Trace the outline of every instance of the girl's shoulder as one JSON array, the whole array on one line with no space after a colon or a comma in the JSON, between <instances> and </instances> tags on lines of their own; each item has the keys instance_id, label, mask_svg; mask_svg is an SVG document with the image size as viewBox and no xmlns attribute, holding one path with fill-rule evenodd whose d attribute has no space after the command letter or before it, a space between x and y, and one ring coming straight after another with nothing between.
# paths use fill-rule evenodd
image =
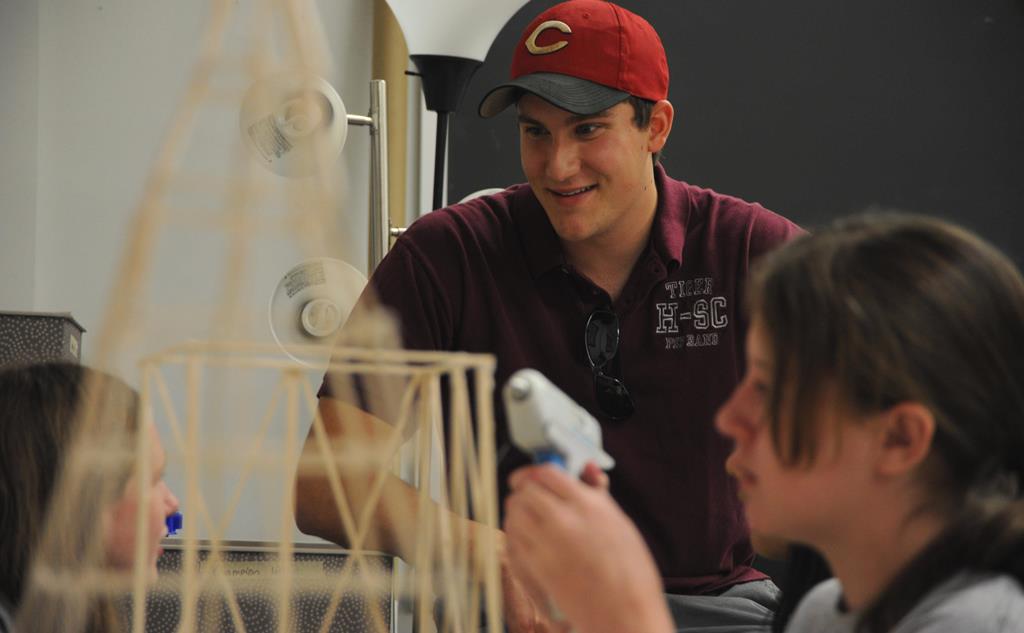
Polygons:
<instances>
[{"instance_id":1,"label":"girl's shoulder","mask_svg":"<svg viewBox=\"0 0 1024 633\"><path fill-rule=\"evenodd\" d=\"M925 597L900 623L893 633L949 633L967 631L982 633L1018 633L1024 629L1024 591L1019 581L1010 575L1000 574L964 572L955 576L939 586Z\"/></svg>"},{"instance_id":2,"label":"girl's shoulder","mask_svg":"<svg viewBox=\"0 0 1024 633\"><path fill-rule=\"evenodd\" d=\"M857 614L845 611L842 607L842 586L837 578L829 578L812 588L802 599L785 629L785 633L816 633L820 632L853 633L857 619Z\"/></svg>"},{"instance_id":3,"label":"girl's shoulder","mask_svg":"<svg viewBox=\"0 0 1024 633\"><path fill-rule=\"evenodd\" d=\"M2 597L0 597L0 633L13 633L13 610L8 610L8 606Z\"/></svg>"},{"instance_id":4,"label":"girl's shoulder","mask_svg":"<svg viewBox=\"0 0 1024 633\"><path fill-rule=\"evenodd\" d=\"M1024 590L1016 579L1008 575L965 572L957 575L935 588L908 613L891 632L893 633L1019 633L1024 630ZM859 613L846 612L842 607L842 585L837 579L832 578L818 584L803 598L786 629L786 633L851 633L855 631Z\"/></svg>"}]
</instances>

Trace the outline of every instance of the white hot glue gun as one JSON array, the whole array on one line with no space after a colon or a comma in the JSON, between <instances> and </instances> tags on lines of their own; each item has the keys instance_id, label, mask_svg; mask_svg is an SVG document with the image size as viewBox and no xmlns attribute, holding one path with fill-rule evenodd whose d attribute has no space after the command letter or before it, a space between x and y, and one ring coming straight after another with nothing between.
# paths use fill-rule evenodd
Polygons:
<instances>
[{"instance_id":1,"label":"white hot glue gun","mask_svg":"<svg viewBox=\"0 0 1024 633\"><path fill-rule=\"evenodd\" d=\"M532 455L536 463L556 463L574 477L579 477L586 463L592 461L603 470L614 468L614 459L603 450L600 426L596 419L536 370L527 368L518 371L509 378L503 390L503 395L512 441L521 449Z\"/></svg>"}]
</instances>

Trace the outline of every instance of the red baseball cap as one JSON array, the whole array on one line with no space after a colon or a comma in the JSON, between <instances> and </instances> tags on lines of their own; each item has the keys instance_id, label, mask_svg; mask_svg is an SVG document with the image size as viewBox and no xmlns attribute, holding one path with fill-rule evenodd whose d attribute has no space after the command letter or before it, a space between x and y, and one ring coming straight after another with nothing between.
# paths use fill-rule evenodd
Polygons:
<instances>
[{"instance_id":1,"label":"red baseball cap","mask_svg":"<svg viewBox=\"0 0 1024 633\"><path fill-rule=\"evenodd\" d=\"M486 118L497 114L517 101L524 91L535 94L561 108L576 114L594 114L615 105L631 95L653 101L667 98L669 78L667 59L661 40L652 26L639 16L606 0L570 0L554 6L537 16L524 31L516 47L511 67L511 80L492 89L479 104L479 114Z\"/></svg>"}]
</instances>

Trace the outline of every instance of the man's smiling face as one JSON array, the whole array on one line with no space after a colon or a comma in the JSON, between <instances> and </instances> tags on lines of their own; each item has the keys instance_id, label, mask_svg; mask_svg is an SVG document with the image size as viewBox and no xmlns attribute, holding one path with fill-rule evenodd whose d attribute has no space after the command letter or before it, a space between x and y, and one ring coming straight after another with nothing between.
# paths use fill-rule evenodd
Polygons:
<instances>
[{"instance_id":1,"label":"man's smiling face","mask_svg":"<svg viewBox=\"0 0 1024 633\"><path fill-rule=\"evenodd\" d=\"M518 100L518 109L521 161L525 176L544 208L553 227L563 242L601 244L631 232L632 222L648 222L657 203L657 194L653 185L651 149L651 128L639 129L633 121L634 112L631 103L622 102L604 111L591 115L575 115L529 93Z\"/></svg>"}]
</instances>

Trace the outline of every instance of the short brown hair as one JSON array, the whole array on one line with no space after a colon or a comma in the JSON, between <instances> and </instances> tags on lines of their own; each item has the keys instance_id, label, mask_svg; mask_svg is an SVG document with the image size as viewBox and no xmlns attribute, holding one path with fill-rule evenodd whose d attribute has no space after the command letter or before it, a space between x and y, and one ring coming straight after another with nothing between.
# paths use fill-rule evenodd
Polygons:
<instances>
[{"instance_id":1,"label":"short brown hair","mask_svg":"<svg viewBox=\"0 0 1024 633\"><path fill-rule=\"evenodd\" d=\"M650 125L653 109L656 102L631 95L625 100L632 106L634 111L633 122L639 129L645 129ZM652 152L652 162L654 165L658 164L662 155L662 151Z\"/></svg>"}]
</instances>

